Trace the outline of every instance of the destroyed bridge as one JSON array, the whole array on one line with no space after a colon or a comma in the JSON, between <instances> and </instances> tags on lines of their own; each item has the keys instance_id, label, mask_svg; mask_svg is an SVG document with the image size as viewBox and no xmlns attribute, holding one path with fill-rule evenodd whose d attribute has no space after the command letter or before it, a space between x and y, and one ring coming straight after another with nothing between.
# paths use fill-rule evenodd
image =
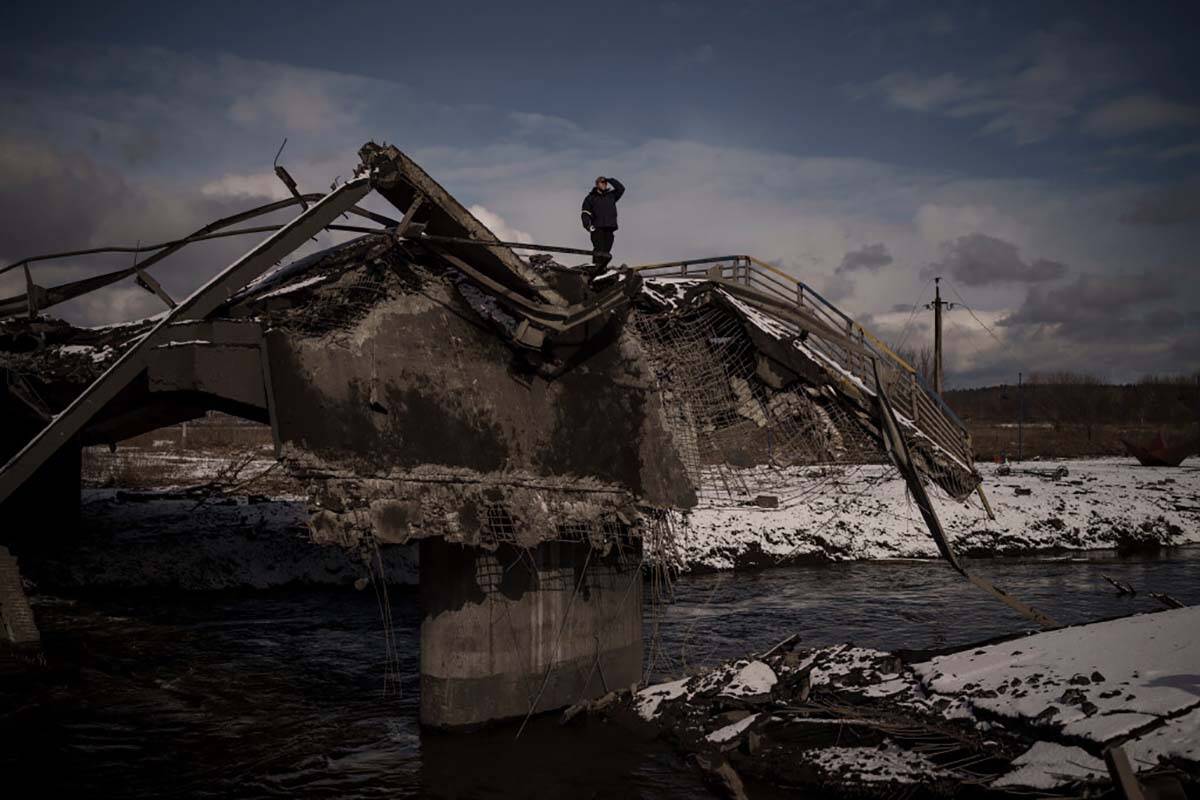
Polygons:
<instances>
[{"instance_id":1,"label":"destroyed bridge","mask_svg":"<svg viewBox=\"0 0 1200 800\"><path fill-rule=\"evenodd\" d=\"M900 470L946 557L957 564L938 528L926 486L961 501L979 487L969 436L959 420L908 364L812 289L770 265L744 255L608 270L562 266L543 253L523 260L400 150L368 143L354 179L323 195L303 195L280 167L293 197L207 225L188 238L140 250L152 254L135 267L53 287L37 283L38 258L5 266L25 271L26 293L0 300L2 544L16 555L35 538L71 547L70 515L78 512L80 447L115 442L216 410L270 425L278 460L307 486L313 539L372 554L379 545L419 542L421 602L421 720L430 726L457 727L560 707L642 678L642 561L669 561L672 532L697 504L802 503L815 485L802 479L811 465L891 462ZM249 233L270 235L178 303L149 274L150 268L193 241ZM45 314L57 304L130 277L162 298L167 310L153 319L82 329ZM11 638L37 638L12 578L0 591L0 609ZM361 234L345 243L288 263L289 254L327 228ZM300 213L283 225L236 228L257 216L294 206ZM400 210L400 220L365 210L357 204L374 191Z\"/></svg>"}]
</instances>

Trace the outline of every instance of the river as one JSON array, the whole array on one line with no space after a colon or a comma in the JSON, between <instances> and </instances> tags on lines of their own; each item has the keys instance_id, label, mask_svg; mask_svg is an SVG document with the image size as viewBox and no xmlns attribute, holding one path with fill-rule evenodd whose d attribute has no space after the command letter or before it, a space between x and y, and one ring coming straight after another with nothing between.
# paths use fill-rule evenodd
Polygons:
<instances>
[{"instance_id":1,"label":"river","mask_svg":"<svg viewBox=\"0 0 1200 800\"><path fill-rule=\"evenodd\" d=\"M79 791L121 797L496 797L648 798L704 795L696 773L666 746L596 722L560 728L555 713L536 718L517 741L513 725L464 736L424 734L416 724L419 617L414 589L391 591L392 622L402 680L385 687L383 622L373 591L301 589L229 593L164 594L145 592L40 599L37 609L52 667L45 673L0 676L0 764L7 787L36 786L40 795ZM647 584L647 660L659 678L765 648L795 632L807 647L845 642L885 649L951 647L1028 629L1029 623L937 562L908 561L829 564L683 577L675 582L673 604L654 604ZM1166 592L1188 604L1200 603L1200 548L1184 548L1129 558L1101 552L1062 558L977 560L971 567L1064 623L1081 622L1160 607L1146 592ZM1104 573L1139 588L1137 597L1121 597L1103 580Z\"/></svg>"}]
</instances>

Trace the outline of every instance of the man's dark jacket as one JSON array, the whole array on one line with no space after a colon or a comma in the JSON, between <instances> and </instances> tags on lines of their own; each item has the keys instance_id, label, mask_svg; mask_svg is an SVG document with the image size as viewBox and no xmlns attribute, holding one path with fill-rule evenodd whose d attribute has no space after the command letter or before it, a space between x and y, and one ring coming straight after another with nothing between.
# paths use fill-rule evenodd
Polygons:
<instances>
[{"instance_id":1,"label":"man's dark jacket","mask_svg":"<svg viewBox=\"0 0 1200 800\"><path fill-rule=\"evenodd\" d=\"M614 230L618 229L616 202L623 196L625 188L617 179L607 178L608 182L612 188L608 191L602 193L593 187L590 193L586 196L582 206L581 220L584 228L587 229L593 226L598 229L607 229Z\"/></svg>"}]
</instances>

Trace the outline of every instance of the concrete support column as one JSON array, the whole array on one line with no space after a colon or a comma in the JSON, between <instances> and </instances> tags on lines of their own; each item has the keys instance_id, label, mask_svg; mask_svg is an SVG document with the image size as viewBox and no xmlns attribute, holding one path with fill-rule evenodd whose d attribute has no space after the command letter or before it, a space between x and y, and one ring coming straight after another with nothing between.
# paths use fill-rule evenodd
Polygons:
<instances>
[{"instance_id":1,"label":"concrete support column","mask_svg":"<svg viewBox=\"0 0 1200 800\"><path fill-rule=\"evenodd\" d=\"M441 728L462 728L567 706L640 681L642 665L642 592L640 539L602 555L587 542L546 542L530 550L502 544L496 552L446 542L440 538L420 541L420 588L423 613L421 632L421 724Z\"/></svg>"},{"instance_id":2,"label":"concrete support column","mask_svg":"<svg viewBox=\"0 0 1200 800\"><path fill-rule=\"evenodd\" d=\"M14 644L24 646L37 646L40 642L40 635L35 623L32 611L24 592L16 559L10 553L7 548L0 546L0 636Z\"/></svg>"}]
</instances>

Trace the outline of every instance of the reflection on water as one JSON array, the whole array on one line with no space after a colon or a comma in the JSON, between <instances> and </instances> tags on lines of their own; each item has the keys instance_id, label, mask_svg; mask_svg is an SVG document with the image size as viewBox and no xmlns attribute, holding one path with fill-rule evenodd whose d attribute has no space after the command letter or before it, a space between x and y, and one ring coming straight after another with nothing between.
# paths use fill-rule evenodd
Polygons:
<instances>
[{"instance_id":1,"label":"reflection on water","mask_svg":"<svg viewBox=\"0 0 1200 800\"><path fill-rule=\"evenodd\" d=\"M393 591L392 612L403 684L384 695L384 638L379 610L373 592L294 590L223 595L161 595L137 593L43 603L38 610L55 667L47 676L5 675L0 682L0 768L9 780L29 779L44 791L89 789L127 796L259 796L610 797L692 796L703 791L694 772L666 748L599 724L562 728L553 714L535 720L517 742L513 725L459 738L424 734L416 727L419 618L415 591ZM659 676L768 647L793 631L809 646L849 641L872 647L918 649L956 645L1027 629L1026 621L934 561L827 565L688 577L676 583L676 603L660 608L658 636L646 642ZM1157 608L1145 592L1164 591L1187 603L1200 603L1200 552L1188 548L1161 558L1116 559L1105 557L976 561L975 568L1004 588L1068 623ZM1118 598L1100 574L1109 574L1141 590L1136 598Z\"/></svg>"}]
</instances>

